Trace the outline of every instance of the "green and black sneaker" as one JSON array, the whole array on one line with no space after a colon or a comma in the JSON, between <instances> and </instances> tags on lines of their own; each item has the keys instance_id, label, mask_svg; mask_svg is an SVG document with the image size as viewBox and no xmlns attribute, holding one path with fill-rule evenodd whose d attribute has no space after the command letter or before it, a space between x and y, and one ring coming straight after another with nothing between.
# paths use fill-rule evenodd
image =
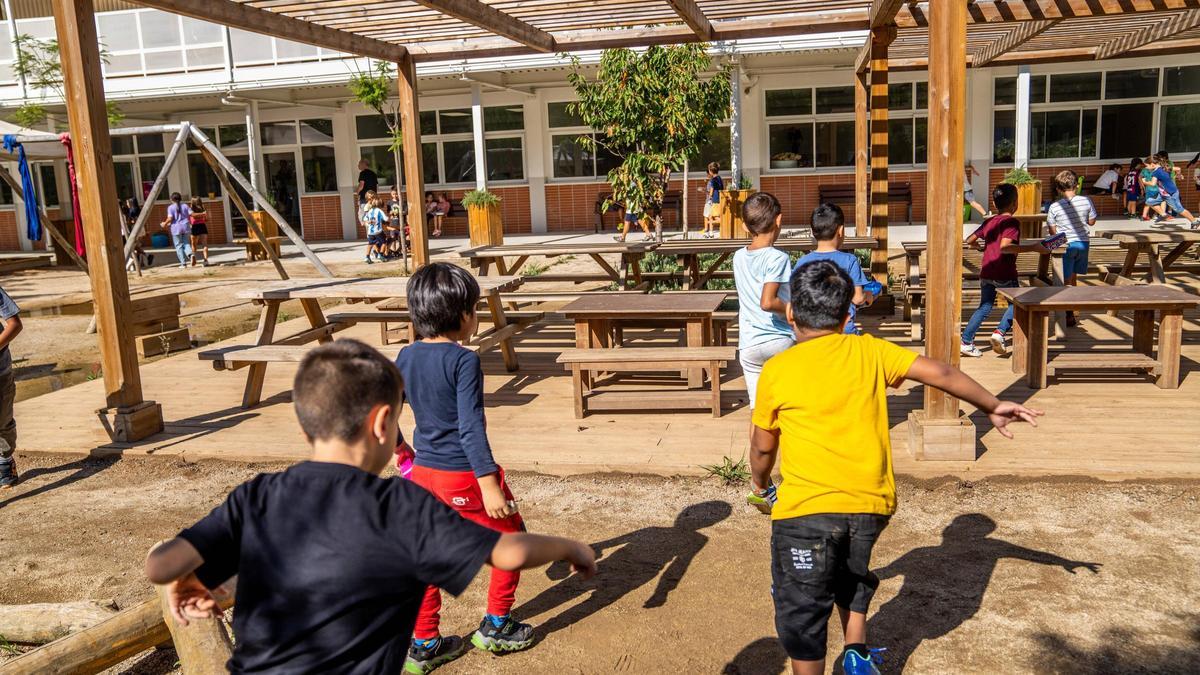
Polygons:
<instances>
[{"instance_id":1,"label":"green and black sneaker","mask_svg":"<svg viewBox=\"0 0 1200 675\"><path fill-rule=\"evenodd\" d=\"M424 641L414 639L404 665L404 670L413 675L424 675L447 663L456 659L466 651L464 641L459 636L447 636Z\"/></svg>"},{"instance_id":2,"label":"green and black sneaker","mask_svg":"<svg viewBox=\"0 0 1200 675\"><path fill-rule=\"evenodd\" d=\"M478 629L471 637L471 643L478 649L493 653L503 653L524 650L533 644L533 629L531 625L515 621L510 616L496 617L486 614Z\"/></svg>"}]
</instances>

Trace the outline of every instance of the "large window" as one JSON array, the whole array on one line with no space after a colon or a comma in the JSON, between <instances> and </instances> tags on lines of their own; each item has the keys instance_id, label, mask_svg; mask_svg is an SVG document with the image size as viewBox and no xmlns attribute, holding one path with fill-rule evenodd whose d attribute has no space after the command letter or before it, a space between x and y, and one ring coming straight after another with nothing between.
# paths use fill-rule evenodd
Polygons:
<instances>
[{"instance_id":1,"label":"large window","mask_svg":"<svg viewBox=\"0 0 1200 675\"><path fill-rule=\"evenodd\" d=\"M118 196L122 203L129 198L134 198L140 205L144 200L165 163L164 150L166 146L162 134L144 134L135 136L112 136L113 163L116 179ZM165 188L159 192L158 201L166 201L169 193ZM52 169L49 177L54 178Z\"/></svg>"},{"instance_id":2,"label":"large window","mask_svg":"<svg viewBox=\"0 0 1200 675\"><path fill-rule=\"evenodd\" d=\"M1163 94L1167 96L1194 95L1200 93L1200 66L1187 66L1165 68Z\"/></svg>"},{"instance_id":3,"label":"large window","mask_svg":"<svg viewBox=\"0 0 1200 675\"><path fill-rule=\"evenodd\" d=\"M1105 158L1122 158L1143 157L1148 154L1154 120L1154 103L1134 103L1122 105L1104 105L1101 114L1101 130L1099 156Z\"/></svg>"},{"instance_id":4,"label":"large window","mask_svg":"<svg viewBox=\"0 0 1200 675\"><path fill-rule=\"evenodd\" d=\"M1157 68L1132 70L1114 71L1105 72L1105 99L1144 98L1157 96L1159 88L1159 72Z\"/></svg>"},{"instance_id":5,"label":"large window","mask_svg":"<svg viewBox=\"0 0 1200 675\"><path fill-rule=\"evenodd\" d=\"M230 37L232 56L235 66L254 66L273 65L290 62L324 60L344 58L346 55L336 51L247 31L236 28L230 28Z\"/></svg>"},{"instance_id":6,"label":"large window","mask_svg":"<svg viewBox=\"0 0 1200 675\"><path fill-rule=\"evenodd\" d=\"M1159 149L1165 150L1172 153L1177 152L1200 152L1200 103L1175 105L1162 105L1160 117L1160 136Z\"/></svg>"},{"instance_id":7,"label":"large window","mask_svg":"<svg viewBox=\"0 0 1200 675\"><path fill-rule=\"evenodd\" d=\"M38 194L42 201L43 206L47 208L59 207L59 199L56 176L55 172L54 165L49 163L37 164Z\"/></svg>"},{"instance_id":8,"label":"large window","mask_svg":"<svg viewBox=\"0 0 1200 675\"><path fill-rule=\"evenodd\" d=\"M151 9L138 9L97 14L97 23L100 41L109 52L103 69L107 76L136 75L221 69L225 67L225 47L222 27L216 24Z\"/></svg>"},{"instance_id":9,"label":"large window","mask_svg":"<svg viewBox=\"0 0 1200 675\"><path fill-rule=\"evenodd\" d=\"M620 165L620 159L607 150L603 144L604 135L593 131L584 124L582 119L570 111L568 102L553 102L548 104L548 124L551 130L550 140L552 172L553 178L603 178L611 170ZM595 139L596 143L584 141L583 137Z\"/></svg>"},{"instance_id":10,"label":"large window","mask_svg":"<svg viewBox=\"0 0 1200 675\"><path fill-rule=\"evenodd\" d=\"M704 140L697 153L688 159L689 171L695 173L704 172L708 164L714 162L718 163L723 171L729 169L731 165L731 139L729 126L717 126L712 129Z\"/></svg>"}]
</instances>

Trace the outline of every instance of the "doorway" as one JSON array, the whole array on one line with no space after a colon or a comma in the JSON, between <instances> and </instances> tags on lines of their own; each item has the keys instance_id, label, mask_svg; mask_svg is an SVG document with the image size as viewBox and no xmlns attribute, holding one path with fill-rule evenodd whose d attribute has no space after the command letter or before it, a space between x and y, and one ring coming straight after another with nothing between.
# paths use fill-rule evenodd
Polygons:
<instances>
[{"instance_id":1,"label":"doorway","mask_svg":"<svg viewBox=\"0 0 1200 675\"><path fill-rule=\"evenodd\" d=\"M240 210L235 207L231 200L227 199L226 213L230 214L230 221L233 239L249 238L247 223ZM242 176L249 178L250 174L250 164L248 156L244 155L238 156L228 156L228 158ZM248 208L253 209L254 205L252 198L241 186L237 181L230 181L237 195Z\"/></svg>"},{"instance_id":2,"label":"doorway","mask_svg":"<svg viewBox=\"0 0 1200 675\"><path fill-rule=\"evenodd\" d=\"M302 235L302 228L298 190L296 153L292 151L278 153L268 153L264 155L265 165L265 191L272 204L287 221L294 228Z\"/></svg>"}]
</instances>

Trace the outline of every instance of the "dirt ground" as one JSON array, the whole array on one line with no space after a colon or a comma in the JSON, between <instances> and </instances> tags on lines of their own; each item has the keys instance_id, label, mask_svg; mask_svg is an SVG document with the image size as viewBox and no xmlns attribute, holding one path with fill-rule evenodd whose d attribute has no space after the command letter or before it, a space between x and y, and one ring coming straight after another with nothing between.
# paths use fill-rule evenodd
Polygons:
<instances>
[{"instance_id":1,"label":"dirt ground","mask_svg":"<svg viewBox=\"0 0 1200 675\"><path fill-rule=\"evenodd\" d=\"M1193 673L1200 671L1200 576L1200 485L1193 483L1102 483L1083 480L1025 481L994 479L980 482L900 480L900 509L880 541L872 563L882 579L869 619L871 642L888 648L885 672ZM543 569L524 574L515 614L540 626L538 644L528 652L496 657L473 651L441 673L597 673L601 672L780 673L786 661L775 640L769 588L769 521L740 502L741 490L708 481L603 475L563 479L529 474L510 477L531 530L579 537L601 548L600 574L588 583ZM214 462L190 464L165 459L97 459L19 456L25 482L0 497L0 604L98 599L129 605L152 592L139 571L148 546L202 516L234 486L259 471L281 468ZM460 598L446 602L443 628L466 635L477 625L487 586L482 577ZM159 673L171 671L176 660L169 650L137 657L112 672ZM832 648L840 644L839 630L830 628Z\"/></svg>"}]
</instances>

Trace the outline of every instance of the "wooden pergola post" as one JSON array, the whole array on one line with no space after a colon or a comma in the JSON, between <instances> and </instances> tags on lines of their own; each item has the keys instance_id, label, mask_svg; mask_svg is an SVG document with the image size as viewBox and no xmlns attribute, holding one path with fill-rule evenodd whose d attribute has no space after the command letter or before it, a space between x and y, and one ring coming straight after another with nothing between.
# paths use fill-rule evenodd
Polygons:
<instances>
[{"instance_id":1,"label":"wooden pergola post","mask_svg":"<svg viewBox=\"0 0 1200 675\"><path fill-rule=\"evenodd\" d=\"M865 236L868 230L869 216L869 200L870 178L868 172L869 153L868 88L866 73L855 73L855 222L855 236Z\"/></svg>"},{"instance_id":2,"label":"wooden pergola post","mask_svg":"<svg viewBox=\"0 0 1200 675\"><path fill-rule=\"evenodd\" d=\"M114 440L125 442L138 440L159 432L163 427L161 407L152 401L144 401L136 352L130 326L132 313L119 224L116 220L119 212L93 4L92 0L52 0L62 68L87 253L89 274L97 322L102 371L108 411L115 411L112 426Z\"/></svg>"},{"instance_id":3,"label":"wooden pergola post","mask_svg":"<svg viewBox=\"0 0 1200 675\"><path fill-rule=\"evenodd\" d=\"M413 266L417 269L429 263L429 254L424 205L424 183L422 161L423 156L420 135L419 107L415 63L408 52L397 61L399 108L401 119L405 189L408 202L408 222L412 246Z\"/></svg>"},{"instance_id":4,"label":"wooden pergola post","mask_svg":"<svg viewBox=\"0 0 1200 675\"><path fill-rule=\"evenodd\" d=\"M890 25L872 29L869 41L871 51L870 58L870 110L869 114L871 182L870 199L870 235L878 241L878 246L871 252L871 272L875 280L887 288L888 260L888 147L889 139L888 116L888 48L896 36L896 26Z\"/></svg>"},{"instance_id":5,"label":"wooden pergola post","mask_svg":"<svg viewBox=\"0 0 1200 675\"><path fill-rule=\"evenodd\" d=\"M931 3L929 11L929 92L927 208L927 319L926 356L955 365L959 363L960 322L961 314L962 224L966 58L966 2ZM924 410L909 413L910 450L917 459L975 460L975 426L960 412L958 399L932 387L924 387Z\"/></svg>"}]
</instances>

